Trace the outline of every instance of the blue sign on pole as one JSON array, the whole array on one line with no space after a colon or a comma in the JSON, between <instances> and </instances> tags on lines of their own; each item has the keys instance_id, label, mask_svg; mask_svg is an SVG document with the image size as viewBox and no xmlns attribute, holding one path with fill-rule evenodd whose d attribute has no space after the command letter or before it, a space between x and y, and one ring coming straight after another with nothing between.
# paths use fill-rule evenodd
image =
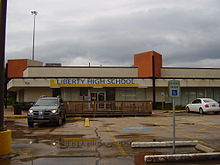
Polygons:
<instances>
[{"instance_id":1,"label":"blue sign on pole","mask_svg":"<svg viewBox=\"0 0 220 165\"><path fill-rule=\"evenodd\" d=\"M178 90L172 90L172 96L178 96Z\"/></svg>"}]
</instances>

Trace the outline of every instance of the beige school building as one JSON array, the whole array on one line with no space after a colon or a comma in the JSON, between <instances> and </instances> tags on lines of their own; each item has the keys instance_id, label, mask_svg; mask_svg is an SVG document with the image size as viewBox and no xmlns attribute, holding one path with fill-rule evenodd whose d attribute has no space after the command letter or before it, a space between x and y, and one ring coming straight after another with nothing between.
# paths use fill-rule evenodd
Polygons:
<instances>
[{"instance_id":1,"label":"beige school building","mask_svg":"<svg viewBox=\"0 0 220 165\"><path fill-rule=\"evenodd\" d=\"M18 102L33 102L37 100L37 98L43 95L50 96L61 96L64 101L152 101L156 103L170 103L171 99L168 95L168 80L180 80L181 92L180 97L176 98L176 105L185 105L194 99L200 97L208 97L220 102L220 68L194 68L172 67L163 67L162 60L162 55L154 51L134 54L134 65L126 67L84 66L65 66L54 64L45 64L42 62L23 59L8 60L8 75L9 81L7 85L7 90L16 92L16 98Z\"/></svg>"}]
</instances>

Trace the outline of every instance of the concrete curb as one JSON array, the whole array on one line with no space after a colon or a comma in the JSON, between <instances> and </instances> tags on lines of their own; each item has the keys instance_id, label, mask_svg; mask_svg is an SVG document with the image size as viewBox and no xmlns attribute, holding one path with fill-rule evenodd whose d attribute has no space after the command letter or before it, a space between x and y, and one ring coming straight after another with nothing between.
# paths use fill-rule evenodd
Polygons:
<instances>
[{"instance_id":1,"label":"concrete curb","mask_svg":"<svg viewBox=\"0 0 220 165\"><path fill-rule=\"evenodd\" d=\"M96 158L98 156L97 154L85 155L76 155L71 154L67 155L46 155L32 156L21 158L19 158L20 160L24 162L33 160L43 158L87 158L92 157ZM120 154L111 154L109 155L103 155L103 158L121 157L133 156L133 154L129 154L125 156ZM19 156L18 154L15 156Z\"/></svg>"},{"instance_id":2,"label":"concrete curb","mask_svg":"<svg viewBox=\"0 0 220 165\"><path fill-rule=\"evenodd\" d=\"M217 151L213 148L211 148L202 144L198 144L195 146L195 150L196 148L199 152L200 151L208 153L215 152Z\"/></svg>"},{"instance_id":3,"label":"concrete curb","mask_svg":"<svg viewBox=\"0 0 220 165\"><path fill-rule=\"evenodd\" d=\"M4 118L27 118L27 115L4 115Z\"/></svg>"},{"instance_id":4,"label":"concrete curb","mask_svg":"<svg viewBox=\"0 0 220 165\"><path fill-rule=\"evenodd\" d=\"M187 110L175 110L176 113L183 113L187 112ZM171 113L173 112L173 110L169 110L166 112Z\"/></svg>"},{"instance_id":5,"label":"concrete curb","mask_svg":"<svg viewBox=\"0 0 220 165\"><path fill-rule=\"evenodd\" d=\"M145 163L150 163L169 162L186 161L207 160L211 160L220 159L220 152L215 152L217 153L203 153L187 154L181 154L165 155L145 155L144 159Z\"/></svg>"},{"instance_id":6,"label":"concrete curb","mask_svg":"<svg viewBox=\"0 0 220 165\"><path fill-rule=\"evenodd\" d=\"M172 147L173 145L173 141L165 141L163 142L132 142L131 145L132 148L139 148L144 147L142 148L146 147L145 148L162 147ZM176 141L175 144L175 146L179 147L190 146L196 146L198 143L198 141Z\"/></svg>"}]
</instances>

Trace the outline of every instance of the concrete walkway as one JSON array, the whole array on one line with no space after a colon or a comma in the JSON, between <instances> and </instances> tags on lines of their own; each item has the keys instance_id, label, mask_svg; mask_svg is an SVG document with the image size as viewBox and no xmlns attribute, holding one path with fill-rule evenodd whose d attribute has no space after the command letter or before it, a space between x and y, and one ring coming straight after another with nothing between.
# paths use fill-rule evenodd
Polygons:
<instances>
[{"instance_id":1,"label":"concrete walkway","mask_svg":"<svg viewBox=\"0 0 220 165\"><path fill-rule=\"evenodd\" d=\"M25 117L27 116L27 111L22 111L21 115L16 115L14 114L14 110L13 106L8 106L6 110L5 108L4 115L4 117L15 117L15 118L19 117L17 118L22 117L20 118Z\"/></svg>"}]
</instances>

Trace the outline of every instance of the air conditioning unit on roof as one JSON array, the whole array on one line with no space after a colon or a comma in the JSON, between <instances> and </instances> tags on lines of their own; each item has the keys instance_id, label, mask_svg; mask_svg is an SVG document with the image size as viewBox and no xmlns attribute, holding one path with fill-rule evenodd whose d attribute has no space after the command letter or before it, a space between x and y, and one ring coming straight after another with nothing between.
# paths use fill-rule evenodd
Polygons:
<instances>
[{"instance_id":1,"label":"air conditioning unit on roof","mask_svg":"<svg viewBox=\"0 0 220 165\"><path fill-rule=\"evenodd\" d=\"M61 67L63 65L60 63L46 63L45 66L48 67Z\"/></svg>"}]
</instances>

